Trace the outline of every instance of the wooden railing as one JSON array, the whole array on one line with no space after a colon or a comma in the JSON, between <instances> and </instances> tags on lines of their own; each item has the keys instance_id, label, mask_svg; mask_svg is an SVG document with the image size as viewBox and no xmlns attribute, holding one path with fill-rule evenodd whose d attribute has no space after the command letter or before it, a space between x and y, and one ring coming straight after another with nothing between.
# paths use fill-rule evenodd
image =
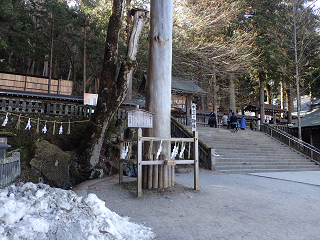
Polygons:
<instances>
[{"instance_id":1,"label":"wooden railing","mask_svg":"<svg viewBox=\"0 0 320 240\"><path fill-rule=\"evenodd\" d=\"M214 149L210 148L203 143L204 142L199 141L198 148L199 146L199 152L198 150L199 158L199 163L201 167L212 170L213 158L215 151ZM182 124L178 122L175 118L171 117L171 132L172 136L176 137L187 138L192 138L193 136Z\"/></svg>"},{"instance_id":2,"label":"wooden railing","mask_svg":"<svg viewBox=\"0 0 320 240\"><path fill-rule=\"evenodd\" d=\"M4 188L10 184L12 182L19 176L21 172L20 161L20 152L13 152L12 155L12 157L0 158L0 188Z\"/></svg>"},{"instance_id":3,"label":"wooden railing","mask_svg":"<svg viewBox=\"0 0 320 240\"><path fill-rule=\"evenodd\" d=\"M68 103L58 102L39 101L31 99L24 99L0 98L0 111L4 112L27 113L49 114L65 116L91 117L92 113L93 113L95 108L94 106Z\"/></svg>"}]
</instances>

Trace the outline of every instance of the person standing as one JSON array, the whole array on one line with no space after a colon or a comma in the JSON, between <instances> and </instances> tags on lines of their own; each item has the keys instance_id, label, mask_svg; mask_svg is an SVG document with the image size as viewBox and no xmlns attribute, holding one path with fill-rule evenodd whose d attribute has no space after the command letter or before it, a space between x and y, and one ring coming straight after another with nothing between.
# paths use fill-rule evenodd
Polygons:
<instances>
[{"instance_id":1,"label":"person standing","mask_svg":"<svg viewBox=\"0 0 320 240\"><path fill-rule=\"evenodd\" d=\"M209 114L209 118L208 123L210 126L210 127L214 127L217 128L216 116L214 112L212 112Z\"/></svg>"},{"instance_id":2,"label":"person standing","mask_svg":"<svg viewBox=\"0 0 320 240\"><path fill-rule=\"evenodd\" d=\"M234 113L233 111L232 114L232 115L230 119L230 124L232 129L235 130L236 130L237 124L237 117Z\"/></svg>"},{"instance_id":3,"label":"person standing","mask_svg":"<svg viewBox=\"0 0 320 240\"><path fill-rule=\"evenodd\" d=\"M232 112L233 113L231 109L229 109L228 120L228 128L231 128L231 121L230 120L232 116Z\"/></svg>"},{"instance_id":4,"label":"person standing","mask_svg":"<svg viewBox=\"0 0 320 240\"><path fill-rule=\"evenodd\" d=\"M222 122L224 130L225 129L227 129L228 125L228 117L226 113L225 112L222 118Z\"/></svg>"},{"instance_id":5,"label":"person standing","mask_svg":"<svg viewBox=\"0 0 320 240\"><path fill-rule=\"evenodd\" d=\"M252 130L255 131L256 131L257 125L257 123L255 119L252 121Z\"/></svg>"},{"instance_id":6,"label":"person standing","mask_svg":"<svg viewBox=\"0 0 320 240\"><path fill-rule=\"evenodd\" d=\"M245 126L246 120L243 116L240 121L240 126L241 130L245 130Z\"/></svg>"},{"instance_id":7,"label":"person standing","mask_svg":"<svg viewBox=\"0 0 320 240\"><path fill-rule=\"evenodd\" d=\"M260 123L261 119L259 118L258 117L257 124L257 131L260 131Z\"/></svg>"}]
</instances>

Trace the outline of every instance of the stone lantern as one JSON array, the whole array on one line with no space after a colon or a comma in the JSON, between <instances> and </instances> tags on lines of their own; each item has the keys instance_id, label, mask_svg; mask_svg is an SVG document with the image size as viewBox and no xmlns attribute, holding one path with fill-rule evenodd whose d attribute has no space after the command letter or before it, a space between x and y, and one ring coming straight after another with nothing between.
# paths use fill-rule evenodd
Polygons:
<instances>
[{"instance_id":1,"label":"stone lantern","mask_svg":"<svg viewBox=\"0 0 320 240\"><path fill-rule=\"evenodd\" d=\"M12 146L10 145L8 145L7 142L7 138L10 137L14 136L14 134L9 132L1 131L0 132L0 159L2 159L6 158L6 149L7 149Z\"/></svg>"}]
</instances>

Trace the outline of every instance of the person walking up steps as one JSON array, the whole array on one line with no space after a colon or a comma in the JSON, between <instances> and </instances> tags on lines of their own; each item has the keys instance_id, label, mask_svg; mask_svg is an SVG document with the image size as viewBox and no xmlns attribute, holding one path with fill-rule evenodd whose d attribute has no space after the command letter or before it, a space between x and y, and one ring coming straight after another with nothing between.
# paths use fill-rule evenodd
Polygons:
<instances>
[{"instance_id":1,"label":"person walking up steps","mask_svg":"<svg viewBox=\"0 0 320 240\"><path fill-rule=\"evenodd\" d=\"M222 118L222 122L224 130L225 129L227 129L228 125L228 117L226 113L225 112Z\"/></svg>"},{"instance_id":2,"label":"person walking up steps","mask_svg":"<svg viewBox=\"0 0 320 240\"><path fill-rule=\"evenodd\" d=\"M232 115L230 119L231 128L232 128L235 133L237 130L237 126L238 122L237 121L237 117L233 111L232 114Z\"/></svg>"},{"instance_id":3,"label":"person walking up steps","mask_svg":"<svg viewBox=\"0 0 320 240\"><path fill-rule=\"evenodd\" d=\"M246 121L244 117L242 117L240 121L240 126L241 130L245 130L245 125Z\"/></svg>"}]
</instances>

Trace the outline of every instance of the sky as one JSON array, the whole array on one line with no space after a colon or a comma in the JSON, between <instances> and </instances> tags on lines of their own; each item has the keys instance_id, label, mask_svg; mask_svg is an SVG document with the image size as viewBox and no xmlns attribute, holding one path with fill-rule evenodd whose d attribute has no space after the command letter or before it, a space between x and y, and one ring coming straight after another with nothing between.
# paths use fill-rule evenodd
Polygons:
<instances>
[{"instance_id":1,"label":"sky","mask_svg":"<svg viewBox=\"0 0 320 240\"><path fill-rule=\"evenodd\" d=\"M27 240L64 240L68 239L85 240L105 240L109 239L116 240L135 240L154 239L155 235L150 228L131 222L128 218L122 217L108 209L103 201L98 198L95 194L90 194L85 197L79 197L76 193L71 190L64 190L56 188L52 188L48 185L40 183L39 184L29 183L19 183L17 186L13 185L9 186L7 190L0 189L0 240L18 240L22 239Z\"/></svg>"}]
</instances>

